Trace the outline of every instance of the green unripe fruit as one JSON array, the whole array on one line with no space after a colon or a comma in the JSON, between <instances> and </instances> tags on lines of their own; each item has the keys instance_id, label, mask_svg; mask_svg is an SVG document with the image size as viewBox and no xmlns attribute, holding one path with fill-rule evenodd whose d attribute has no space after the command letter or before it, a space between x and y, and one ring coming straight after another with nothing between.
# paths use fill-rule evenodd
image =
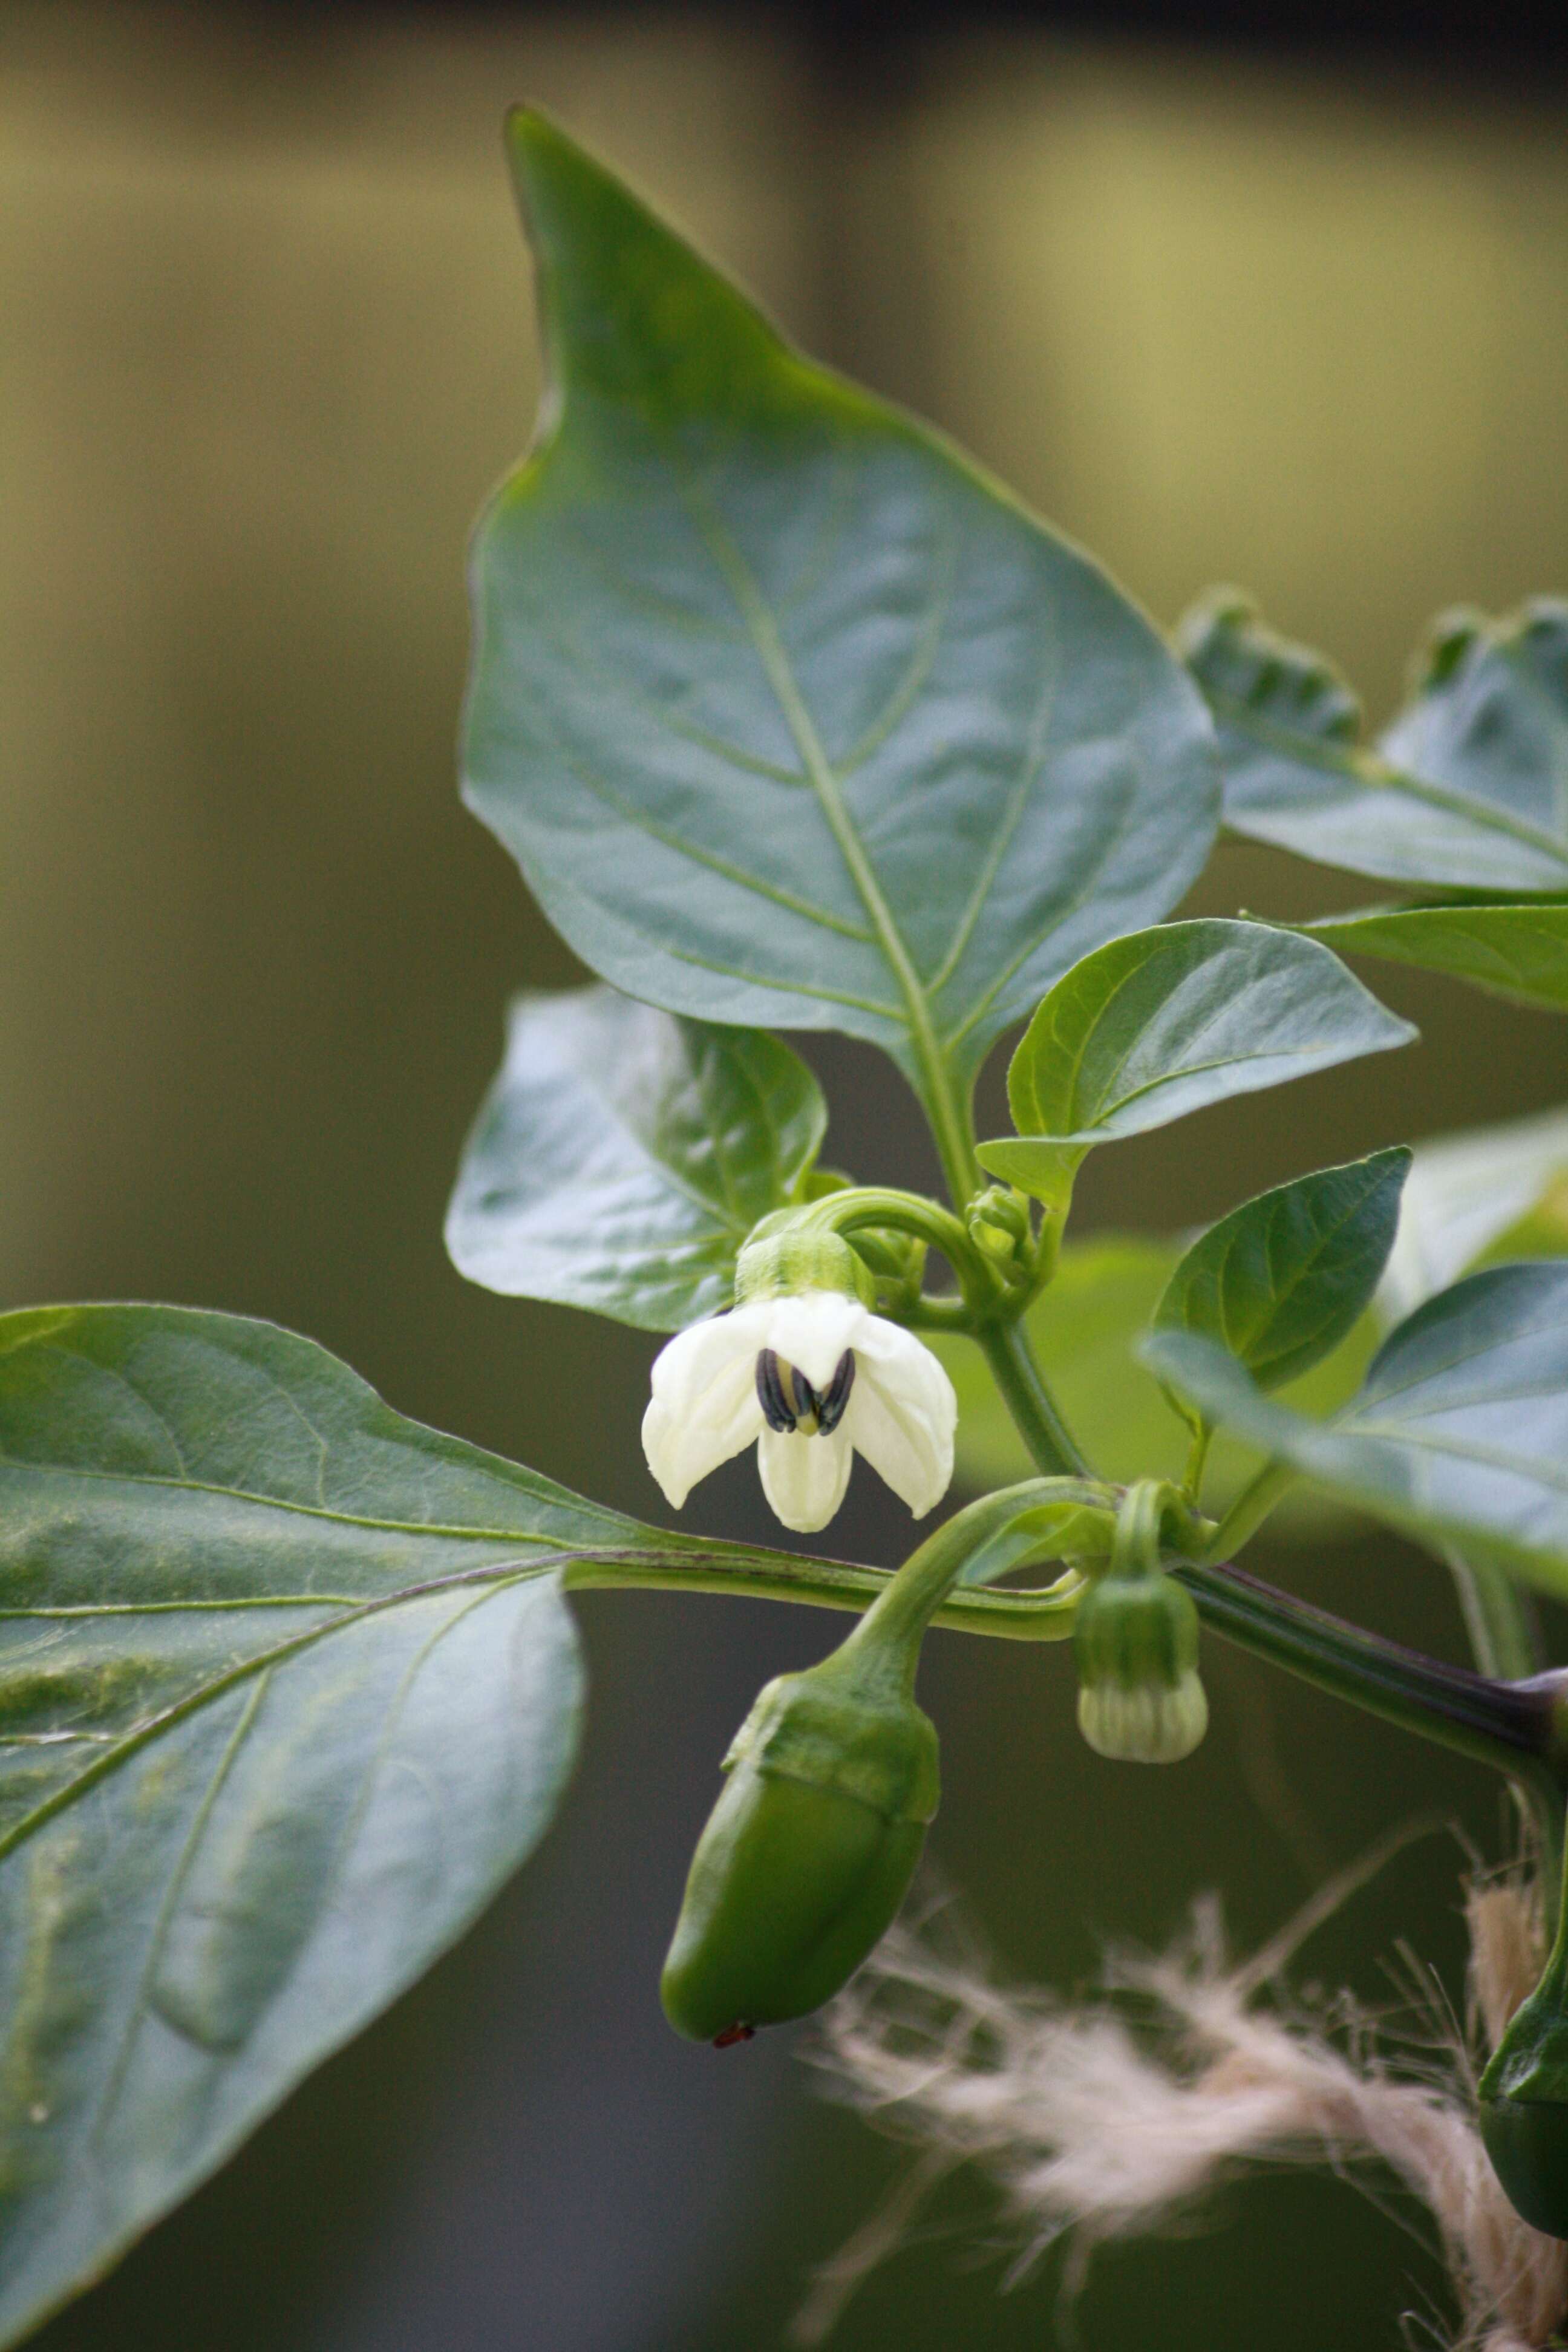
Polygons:
<instances>
[{"instance_id":1,"label":"green unripe fruit","mask_svg":"<svg viewBox=\"0 0 1568 2352\"><path fill-rule=\"evenodd\" d=\"M1095 1751L1115 1760L1163 1763L1179 1761L1196 1749L1206 1731L1209 1710L1198 1674L1199 1622L1195 1605L1184 1588L1158 1570L1111 1568L1079 1600L1074 1627L1074 1646L1079 1678L1078 1717L1082 1735Z\"/></svg>"},{"instance_id":2,"label":"green unripe fruit","mask_svg":"<svg viewBox=\"0 0 1568 2352\"><path fill-rule=\"evenodd\" d=\"M1564 2005L1564 1964L1560 1946L1536 1990L1520 2006L1479 2084L1480 2129L1493 2168L1515 2210L1536 2230L1557 2238L1568 2238L1568 2011Z\"/></svg>"},{"instance_id":3,"label":"green unripe fruit","mask_svg":"<svg viewBox=\"0 0 1568 2352\"><path fill-rule=\"evenodd\" d=\"M672 2026L691 2039L727 2042L759 2026L802 2017L831 1998L866 1959L893 1920L912 1878L939 1796L937 1738L930 1719L892 1680L847 1667L840 1652L808 1672L779 1677L764 1687L724 1761L730 1778L699 1842L661 1982L663 2005Z\"/></svg>"}]
</instances>

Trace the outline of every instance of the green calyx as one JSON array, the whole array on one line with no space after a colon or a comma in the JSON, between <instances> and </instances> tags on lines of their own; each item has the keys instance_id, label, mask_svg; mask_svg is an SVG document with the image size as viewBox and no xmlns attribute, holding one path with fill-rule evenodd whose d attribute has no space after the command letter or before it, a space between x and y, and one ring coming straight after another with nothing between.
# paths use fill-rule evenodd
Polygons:
<instances>
[{"instance_id":1,"label":"green calyx","mask_svg":"<svg viewBox=\"0 0 1568 2352\"><path fill-rule=\"evenodd\" d=\"M893 1919L910 1884L940 1794L935 1727L894 1676L858 1671L840 1650L816 1668L775 1679L763 1688L724 1760L729 1780L699 1842L661 1982L662 2001L671 2024L689 2038L723 2042L747 2038L755 2028L804 2016L832 1997L868 1956Z\"/></svg>"},{"instance_id":2,"label":"green calyx","mask_svg":"<svg viewBox=\"0 0 1568 2352\"><path fill-rule=\"evenodd\" d=\"M1110 1759L1163 1764L1181 1760L1196 1749L1206 1731L1209 1709L1198 1671L1200 1620L1192 1596L1162 1570L1158 1553L1167 1491L1157 1482L1142 1482L1131 1490L1119 1515L1110 1565L1079 1601L1073 1639L1079 1680L1078 1721L1089 1746Z\"/></svg>"},{"instance_id":3,"label":"green calyx","mask_svg":"<svg viewBox=\"0 0 1568 2352\"><path fill-rule=\"evenodd\" d=\"M873 1310L877 1302L875 1279L858 1254L837 1232L804 1221L800 1211L784 1210L763 1220L754 1230L737 1258L734 1284L735 1304L816 1290L835 1292L856 1298Z\"/></svg>"},{"instance_id":4,"label":"green calyx","mask_svg":"<svg viewBox=\"0 0 1568 2352\"><path fill-rule=\"evenodd\" d=\"M929 1822L937 1811L940 1791L935 1730L912 1701L847 1670L842 1649L814 1669L775 1678L764 1686L722 1761L727 1773L745 1764L757 1771L850 1794L889 1820Z\"/></svg>"}]
</instances>

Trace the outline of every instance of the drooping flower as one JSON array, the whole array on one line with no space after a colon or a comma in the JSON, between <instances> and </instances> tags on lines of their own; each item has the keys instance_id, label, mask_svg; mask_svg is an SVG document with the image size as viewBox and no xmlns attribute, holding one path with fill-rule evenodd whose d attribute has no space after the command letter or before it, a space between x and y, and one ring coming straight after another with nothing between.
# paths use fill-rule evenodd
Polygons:
<instances>
[{"instance_id":1,"label":"drooping flower","mask_svg":"<svg viewBox=\"0 0 1568 2352\"><path fill-rule=\"evenodd\" d=\"M835 1236L816 1236L812 1270L818 1281L781 1291L775 1257L762 1295L742 1295L736 1307L692 1326L671 1340L655 1360L642 1435L649 1467L673 1507L680 1508L693 1486L755 1439L763 1491L777 1517L795 1532L816 1532L835 1517L847 1489L853 1454L858 1451L919 1518L941 1499L952 1478L957 1400L937 1359L910 1331L873 1313L857 1296L820 1282L851 1254Z\"/></svg>"}]
</instances>

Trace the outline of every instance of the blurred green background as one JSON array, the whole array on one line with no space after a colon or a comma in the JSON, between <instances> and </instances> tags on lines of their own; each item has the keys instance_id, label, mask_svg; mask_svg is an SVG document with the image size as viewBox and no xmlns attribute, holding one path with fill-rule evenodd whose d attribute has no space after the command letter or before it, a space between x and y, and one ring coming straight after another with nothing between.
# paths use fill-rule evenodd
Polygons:
<instances>
[{"instance_id":1,"label":"blurred green background","mask_svg":"<svg viewBox=\"0 0 1568 2352\"><path fill-rule=\"evenodd\" d=\"M1458 73L954 26L904 39L897 76L858 73L773 16L188 10L0 0L0 1231L8 1299L153 1296L266 1315L314 1334L409 1411L651 1517L636 1430L649 1341L465 1287L443 1258L440 1219L460 1139L498 1055L506 993L574 974L501 854L456 804L451 749L464 668L463 541L480 497L525 441L538 383L527 276L496 134L514 97L547 103L752 284L802 341L940 421L1098 553L1163 622L1215 578L1253 588L1277 624L1334 653L1383 711L1429 614L1568 585L1568 105ZM762 1675L821 1650L828 1623L761 1606L608 1596L583 1604L595 1690L584 1768L546 1850L458 1953L303 2092L206 2190L40 2339L53 2352L218 2343L241 2352L718 2352L777 2344L807 2282L905 2160L817 2096L786 2035L721 2059L676 2043L657 2010L656 1969L722 1747ZM1169 1934L1199 1888L1218 1886L1244 1946L1393 1822L1436 1809L1495 1852L1507 1821L1492 1784L1215 1652L1210 1741L1179 1773L1117 1771L1077 1742L1066 1658L936 1637L924 1688L945 1738L937 1864L1005 1972L1066 1986L1092 1978L1100 1937ZM1394 2343L1398 2313L1442 2302L1431 2253L1340 2183L1279 2178L1237 2189L1207 2233L1104 2256L1069 2320L1051 2262L1008 2294L984 2195L959 2183L849 2309L839 2347L1256 2347ZM1392 971L1383 992L1425 1027L1424 1045L1096 1156L1081 1187L1083 1225L1173 1229L1321 1160L1557 1102L1567 1076L1562 1024ZM1381 1999L1399 1938L1455 1979L1458 1848L1441 1839L1411 1848L1309 1950L1309 1972ZM1267 1563L1311 1596L1456 1654L1460 1636L1439 1570L1381 1540ZM811 1045L837 1095L832 1155L868 1177L925 1164L898 1081L853 1048ZM1294 914L1356 902L1364 886L1230 848L1197 903ZM906 1530L861 1477L835 1548L896 1559ZM693 1504L698 1525L763 1535L750 1471L737 1465Z\"/></svg>"}]
</instances>

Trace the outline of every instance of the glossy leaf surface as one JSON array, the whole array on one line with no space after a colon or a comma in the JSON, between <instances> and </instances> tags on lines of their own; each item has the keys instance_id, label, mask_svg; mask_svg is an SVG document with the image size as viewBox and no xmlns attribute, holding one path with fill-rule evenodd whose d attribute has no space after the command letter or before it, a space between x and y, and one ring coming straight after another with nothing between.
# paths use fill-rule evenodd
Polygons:
<instances>
[{"instance_id":1,"label":"glossy leaf surface","mask_svg":"<svg viewBox=\"0 0 1568 2352\"><path fill-rule=\"evenodd\" d=\"M1501 892L1559 892L1568 887L1568 604L1543 599L1496 625L1462 614L1439 624L1412 700L1373 750L1361 745L1357 700L1327 662L1268 631L1247 601L1226 593L1200 604L1183 625L1181 641L1215 715L1225 772L1225 821L1232 829L1321 862L1386 880Z\"/></svg>"},{"instance_id":2,"label":"glossy leaf surface","mask_svg":"<svg viewBox=\"0 0 1568 2352\"><path fill-rule=\"evenodd\" d=\"M1155 1324L1212 1338L1246 1366L1259 1387L1268 1391L1310 1370L1345 1339L1370 1304L1394 1240L1401 1191L1412 1159L1408 1149L1397 1148L1286 1183L1247 1202L1203 1234L1181 1260L1155 1312Z\"/></svg>"},{"instance_id":3,"label":"glossy leaf surface","mask_svg":"<svg viewBox=\"0 0 1568 2352\"><path fill-rule=\"evenodd\" d=\"M731 1305L735 1254L754 1223L787 1201L819 1150L827 1114L814 1076L784 1045L763 1034L679 1019L599 987L519 999L511 1009L505 1061L468 1144L446 1227L448 1251L461 1273L494 1290L584 1307L648 1329L671 1331Z\"/></svg>"},{"instance_id":4,"label":"glossy leaf surface","mask_svg":"<svg viewBox=\"0 0 1568 2352\"><path fill-rule=\"evenodd\" d=\"M1204 702L1157 635L1102 574L931 432L796 354L740 292L550 123L527 113L512 119L510 150L538 266L552 387L534 454L500 492L480 529L474 562L477 645L466 735L466 792L579 955L626 992L700 1018L854 1033L889 1049L922 1090L950 1145L963 1129L954 1093L997 1034L1089 946L1166 912L1206 861L1217 814L1217 773Z\"/></svg>"},{"instance_id":5,"label":"glossy leaf surface","mask_svg":"<svg viewBox=\"0 0 1568 2352\"><path fill-rule=\"evenodd\" d=\"M992 1141L979 1150L983 1165L1049 1202L1062 1202L1085 1152L1095 1145L1149 1130L1224 1099L1409 1042L1416 1033L1380 1005L1330 951L1295 934L1262 924L1209 919L1166 925L1113 941L1083 960L1041 1003L1014 1057L1008 1081L1009 1105L1021 1139Z\"/></svg>"},{"instance_id":6,"label":"glossy leaf surface","mask_svg":"<svg viewBox=\"0 0 1568 2352\"><path fill-rule=\"evenodd\" d=\"M664 1539L537 1476L402 1418L325 1351L271 1326L175 1308L43 1309L0 1318L0 2341L10 2344L214 2168L306 2072L376 2013L455 1939L536 1842L552 1812L573 1755L581 1678L575 1640L552 1562Z\"/></svg>"},{"instance_id":7,"label":"glossy leaf surface","mask_svg":"<svg viewBox=\"0 0 1568 2352\"><path fill-rule=\"evenodd\" d=\"M1333 1422L1316 1423L1264 1396L1243 1366L1212 1341L1186 1333L1158 1331L1143 1344L1144 1360L1200 1412L1273 1457L1289 1463L1341 1498L1407 1530L1437 1549L1457 1540L1468 1556L1521 1572L1561 1594L1568 1590L1568 1264L1510 1265L1473 1275L1421 1307L1378 1350L1361 1392Z\"/></svg>"},{"instance_id":8,"label":"glossy leaf surface","mask_svg":"<svg viewBox=\"0 0 1568 2352\"><path fill-rule=\"evenodd\" d=\"M1568 1251L1568 1111L1555 1111L1417 1144L1405 1189L1396 1238L1376 1303L1385 1326L1400 1321L1428 1298L1488 1260L1556 1256Z\"/></svg>"},{"instance_id":9,"label":"glossy leaf surface","mask_svg":"<svg viewBox=\"0 0 1568 2352\"><path fill-rule=\"evenodd\" d=\"M1391 908L1321 919L1302 929L1341 953L1378 957L1447 974L1521 1003L1557 1011L1568 1010L1568 904L1536 904Z\"/></svg>"},{"instance_id":10,"label":"glossy leaf surface","mask_svg":"<svg viewBox=\"0 0 1568 2352\"><path fill-rule=\"evenodd\" d=\"M1190 1429L1135 1353L1183 1253L1178 1243L1128 1235L1065 1243L1051 1286L1028 1312L1028 1329L1034 1351L1072 1430L1100 1473L1123 1483L1146 1475L1181 1480L1191 1444ZM959 1398L958 1477L973 1490L1005 1486L1031 1475L1031 1462L978 1349L971 1340L936 1337L931 1341L951 1374ZM1303 1412L1321 1414L1336 1410L1355 1391L1378 1341L1377 1329L1368 1316L1338 1350L1285 1392ZM1209 1452L1205 1485L1205 1508L1223 1507L1258 1469L1262 1457L1252 1448L1221 1433ZM1269 1530L1291 1539L1319 1540L1331 1534L1345 1514L1327 1497L1304 1487L1287 1496Z\"/></svg>"}]
</instances>

